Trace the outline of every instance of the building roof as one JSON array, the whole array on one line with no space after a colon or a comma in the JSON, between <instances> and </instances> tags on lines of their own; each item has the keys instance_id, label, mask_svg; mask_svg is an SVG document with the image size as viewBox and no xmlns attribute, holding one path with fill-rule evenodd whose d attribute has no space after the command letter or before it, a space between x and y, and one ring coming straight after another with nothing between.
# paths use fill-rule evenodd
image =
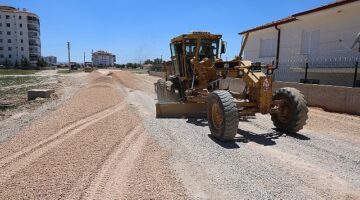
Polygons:
<instances>
[{"instance_id":1,"label":"building roof","mask_svg":"<svg viewBox=\"0 0 360 200\"><path fill-rule=\"evenodd\" d=\"M332 8L339 6L340 6L354 2L358 1L360 0L338 0L335 2L331 3L315 8L301 12L297 13L282 19L270 22L254 28L243 31L239 33L241 35L247 33L256 31L283 24L295 21L297 20L297 17L313 13Z\"/></svg>"},{"instance_id":2,"label":"building roof","mask_svg":"<svg viewBox=\"0 0 360 200\"><path fill-rule=\"evenodd\" d=\"M114 55L110 53L105 51L97 51L92 54L94 55L101 55L108 56L112 56Z\"/></svg>"},{"instance_id":3,"label":"building roof","mask_svg":"<svg viewBox=\"0 0 360 200\"><path fill-rule=\"evenodd\" d=\"M26 7L25 9L24 7L21 11L20 8L16 8L11 6L4 5L0 5L0 11L4 12L13 13L24 13L36 16L39 18L39 16L37 14L27 11Z\"/></svg>"}]
</instances>

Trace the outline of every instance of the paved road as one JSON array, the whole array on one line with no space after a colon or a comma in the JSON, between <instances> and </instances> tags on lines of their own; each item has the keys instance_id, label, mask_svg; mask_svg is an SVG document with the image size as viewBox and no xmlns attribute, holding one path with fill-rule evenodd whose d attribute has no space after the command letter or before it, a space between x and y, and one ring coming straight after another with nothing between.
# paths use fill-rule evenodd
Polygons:
<instances>
[{"instance_id":1,"label":"paved road","mask_svg":"<svg viewBox=\"0 0 360 200\"><path fill-rule=\"evenodd\" d=\"M110 77L104 69L101 73L94 72L88 75L88 85L78 90L68 101L41 117L19 132L11 139L0 144L0 199L360 199L360 134L360 117L326 112L314 108L310 109L308 125L296 135L288 136L274 131L269 115L258 115L240 122L237 138L233 142L225 143L219 142L211 137L205 120L187 119L155 119L155 97L153 84L158 78L121 71L113 72Z\"/></svg>"}]
</instances>

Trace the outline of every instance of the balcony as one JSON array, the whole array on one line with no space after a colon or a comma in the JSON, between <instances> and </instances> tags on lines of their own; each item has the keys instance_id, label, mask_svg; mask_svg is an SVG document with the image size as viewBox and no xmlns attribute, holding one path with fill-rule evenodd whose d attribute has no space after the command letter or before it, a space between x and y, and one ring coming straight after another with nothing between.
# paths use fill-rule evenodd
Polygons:
<instances>
[{"instance_id":1,"label":"balcony","mask_svg":"<svg viewBox=\"0 0 360 200\"><path fill-rule=\"evenodd\" d=\"M36 61L40 58L40 54L30 54L29 57L30 57L30 61Z\"/></svg>"},{"instance_id":2,"label":"balcony","mask_svg":"<svg viewBox=\"0 0 360 200\"><path fill-rule=\"evenodd\" d=\"M32 54L40 54L40 48L38 47L33 46L29 48L29 53Z\"/></svg>"},{"instance_id":3,"label":"balcony","mask_svg":"<svg viewBox=\"0 0 360 200\"><path fill-rule=\"evenodd\" d=\"M40 25L40 22L38 18L36 17L28 16L27 20L28 24L35 24Z\"/></svg>"},{"instance_id":4,"label":"balcony","mask_svg":"<svg viewBox=\"0 0 360 200\"><path fill-rule=\"evenodd\" d=\"M39 26L37 25L32 24L28 24L28 30L30 31L34 31L39 32L40 30Z\"/></svg>"},{"instance_id":5,"label":"balcony","mask_svg":"<svg viewBox=\"0 0 360 200\"><path fill-rule=\"evenodd\" d=\"M38 36L40 36L39 32L33 31L29 31L28 33L28 37L31 39L40 39L40 37Z\"/></svg>"},{"instance_id":6,"label":"balcony","mask_svg":"<svg viewBox=\"0 0 360 200\"><path fill-rule=\"evenodd\" d=\"M32 42L34 41L29 40L29 46L32 46L41 47L41 44L37 42Z\"/></svg>"}]
</instances>

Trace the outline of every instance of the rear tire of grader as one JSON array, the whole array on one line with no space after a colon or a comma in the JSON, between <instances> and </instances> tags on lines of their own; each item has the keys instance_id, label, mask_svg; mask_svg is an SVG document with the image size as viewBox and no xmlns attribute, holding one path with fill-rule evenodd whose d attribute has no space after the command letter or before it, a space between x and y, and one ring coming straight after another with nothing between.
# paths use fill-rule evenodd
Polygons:
<instances>
[{"instance_id":1,"label":"rear tire of grader","mask_svg":"<svg viewBox=\"0 0 360 200\"><path fill-rule=\"evenodd\" d=\"M239 122L238 111L237 107L231 94L227 91L222 90L218 90L211 93L208 97L207 116L210 130L212 136L221 141L228 141L233 140L237 132Z\"/></svg>"},{"instance_id":2,"label":"rear tire of grader","mask_svg":"<svg viewBox=\"0 0 360 200\"><path fill-rule=\"evenodd\" d=\"M275 127L280 131L291 134L297 133L300 129L301 130L306 123L306 121L308 118L307 114L308 112L307 103L300 91L294 88L287 87L281 88L276 91L273 97L273 100L281 100L282 98L286 102L278 108L283 111L282 114L280 112L271 114L271 118Z\"/></svg>"}]
</instances>

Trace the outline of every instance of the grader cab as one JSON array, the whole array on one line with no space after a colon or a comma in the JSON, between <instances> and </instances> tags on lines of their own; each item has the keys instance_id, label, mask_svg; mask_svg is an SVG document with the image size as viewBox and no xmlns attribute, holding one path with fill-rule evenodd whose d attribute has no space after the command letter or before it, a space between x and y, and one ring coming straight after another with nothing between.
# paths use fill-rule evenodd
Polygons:
<instances>
[{"instance_id":1,"label":"grader cab","mask_svg":"<svg viewBox=\"0 0 360 200\"><path fill-rule=\"evenodd\" d=\"M267 114L271 113L271 118L276 128L281 131L288 133L295 133L303 128L306 122L308 109L304 97L297 89L291 88L281 88L272 94L272 74L275 69L271 65L263 66L259 63L254 63L247 61L241 59L243 48L247 40L247 36L244 38L240 54L234 59L230 61L222 61L221 56L226 50L226 43L222 40L222 36L205 32L191 32L193 33L181 35L172 39L170 44L171 54L171 65L167 65L166 70L166 78L158 80L155 86L158 101L156 105L156 118L207 118L211 134L218 139L222 141L232 140L236 135L240 118L248 116L253 116L257 113Z\"/></svg>"}]
</instances>

